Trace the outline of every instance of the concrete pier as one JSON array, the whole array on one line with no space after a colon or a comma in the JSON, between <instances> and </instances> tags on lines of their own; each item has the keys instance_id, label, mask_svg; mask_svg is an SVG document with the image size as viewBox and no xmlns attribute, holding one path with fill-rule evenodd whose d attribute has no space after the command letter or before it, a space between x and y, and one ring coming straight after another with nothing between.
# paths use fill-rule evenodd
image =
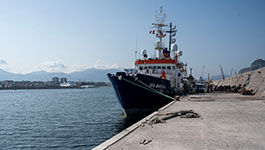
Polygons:
<instances>
[{"instance_id":1,"label":"concrete pier","mask_svg":"<svg viewBox=\"0 0 265 150\"><path fill-rule=\"evenodd\" d=\"M212 94L194 95L182 98L180 101L175 101L171 103L138 122L115 136L93 149L106 149L110 150L129 149L152 149L152 150L156 149L160 150L165 149L169 150L182 149L265 149L265 97L244 96L237 94L213 93ZM192 112L187 114L182 112Z\"/></svg>"}]
</instances>

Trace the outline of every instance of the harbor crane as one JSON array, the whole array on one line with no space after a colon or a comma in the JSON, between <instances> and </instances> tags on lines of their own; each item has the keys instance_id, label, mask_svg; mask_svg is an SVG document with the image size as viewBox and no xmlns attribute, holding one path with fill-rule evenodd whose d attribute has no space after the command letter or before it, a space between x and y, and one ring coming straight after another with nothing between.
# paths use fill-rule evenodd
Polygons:
<instances>
[{"instance_id":1,"label":"harbor crane","mask_svg":"<svg viewBox=\"0 0 265 150\"><path fill-rule=\"evenodd\" d=\"M201 80L203 80L204 73L205 65L203 65L202 68L200 79Z\"/></svg>"},{"instance_id":2,"label":"harbor crane","mask_svg":"<svg viewBox=\"0 0 265 150\"><path fill-rule=\"evenodd\" d=\"M230 77L233 75L233 68L231 68Z\"/></svg>"},{"instance_id":3,"label":"harbor crane","mask_svg":"<svg viewBox=\"0 0 265 150\"><path fill-rule=\"evenodd\" d=\"M219 65L221 71L222 79L223 81L225 79L223 69L221 65Z\"/></svg>"}]
</instances>

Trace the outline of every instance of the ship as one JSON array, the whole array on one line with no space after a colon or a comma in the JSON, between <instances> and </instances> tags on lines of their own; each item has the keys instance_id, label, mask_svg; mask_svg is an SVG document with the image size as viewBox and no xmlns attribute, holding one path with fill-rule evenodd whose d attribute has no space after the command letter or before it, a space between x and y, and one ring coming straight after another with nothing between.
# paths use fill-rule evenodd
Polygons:
<instances>
[{"instance_id":1,"label":"ship","mask_svg":"<svg viewBox=\"0 0 265 150\"><path fill-rule=\"evenodd\" d=\"M118 72L115 74L107 74L110 81L125 115L129 116L141 113L150 113L164 106L174 100L174 96L178 95L182 95L185 91L184 83L187 78L187 65L180 61L180 57L182 56L182 51L179 50L177 45L175 36L177 31L176 26L171 23L165 24L166 15L161 7L159 11L155 14L156 22L152 24L152 30L148 33L154 36L158 39L154 46L154 50L156 54L152 57L148 57L147 50L144 49L139 52L141 56L135 60L135 69L126 69L122 72ZM166 37L169 37L168 44L168 48L164 43Z\"/></svg>"}]
</instances>

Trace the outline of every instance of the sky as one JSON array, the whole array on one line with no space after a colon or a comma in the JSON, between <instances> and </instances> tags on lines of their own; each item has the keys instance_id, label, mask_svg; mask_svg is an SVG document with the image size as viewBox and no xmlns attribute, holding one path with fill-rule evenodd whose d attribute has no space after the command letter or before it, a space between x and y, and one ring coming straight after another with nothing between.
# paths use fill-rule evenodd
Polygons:
<instances>
[{"instance_id":1,"label":"sky","mask_svg":"<svg viewBox=\"0 0 265 150\"><path fill-rule=\"evenodd\" d=\"M183 53L181 60L186 63L192 68L195 76L205 75L220 75L220 70L219 65L222 65L225 73L230 74L231 69L238 71L243 68L249 66L251 62L258 58L265 59L265 0L259 0L158 0L55 0L0 0L0 68L13 73L28 73L34 71L44 70L52 72L70 72L83 70L87 68L130 68L134 67L135 55L135 50L147 49L149 56L155 54L153 49L156 39L148 33L152 28L151 24L155 21L155 12L162 6L167 15L166 23L172 22L177 27L178 31L176 36L178 47ZM202 69L205 65L203 73Z\"/></svg>"}]
</instances>

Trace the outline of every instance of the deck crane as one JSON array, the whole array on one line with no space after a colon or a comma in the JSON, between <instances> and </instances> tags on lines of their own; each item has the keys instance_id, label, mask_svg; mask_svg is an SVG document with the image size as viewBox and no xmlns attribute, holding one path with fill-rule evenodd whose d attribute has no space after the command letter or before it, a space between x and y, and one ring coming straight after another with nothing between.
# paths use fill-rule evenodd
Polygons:
<instances>
[{"instance_id":1,"label":"deck crane","mask_svg":"<svg viewBox=\"0 0 265 150\"><path fill-rule=\"evenodd\" d=\"M223 81L225 79L223 69L221 65L219 65L221 71L222 79Z\"/></svg>"},{"instance_id":2,"label":"deck crane","mask_svg":"<svg viewBox=\"0 0 265 150\"><path fill-rule=\"evenodd\" d=\"M233 75L233 68L231 68L230 77Z\"/></svg>"},{"instance_id":3,"label":"deck crane","mask_svg":"<svg viewBox=\"0 0 265 150\"><path fill-rule=\"evenodd\" d=\"M203 80L204 71L205 67L205 65L203 65L202 68L200 79L201 80Z\"/></svg>"},{"instance_id":4,"label":"deck crane","mask_svg":"<svg viewBox=\"0 0 265 150\"><path fill-rule=\"evenodd\" d=\"M211 81L210 78L210 74L208 72L208 84L209 86Z\"/></svg>"}]
</instances>

